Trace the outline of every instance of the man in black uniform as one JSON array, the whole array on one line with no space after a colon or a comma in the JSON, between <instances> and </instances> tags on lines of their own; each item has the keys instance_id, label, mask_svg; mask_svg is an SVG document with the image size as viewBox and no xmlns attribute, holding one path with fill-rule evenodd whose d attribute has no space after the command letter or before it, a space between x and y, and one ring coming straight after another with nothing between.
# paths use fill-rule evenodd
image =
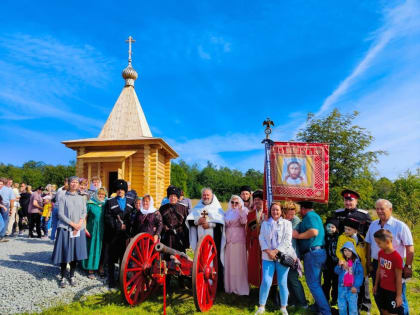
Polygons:
<instances>
[{"instance_id":1,"label":"man in black uniform","mask_svg":"<svg viewBox=\"0 0 420 315\"><path fill-rule=\"evenodd\" d=\"M344 208L341 208L334 211L334 217L339 220L339 230L340 234L344 232L344 220L347 218L352 218L357 220L360 224L359 229L359 233L365 237L369 227L371 220L369 213L365 210L357 208L358 199L360 198L360 195L355 191L348 189L344 189L341 194L344 199Z\"/></svg>"},{"instance_id":2,"label":"man in black uniform","mask_svg":"<svg viewBox=\"0 0 420 315\"><path fill-rule=\"evenodd\" d=\"M115 264L119 259L121 262L126 246L126 241L129 236L125 222L129 222L130 215L134 210L134 199L126 195L128 189L127 182L119 178L115 183L115 187L117 196L108 200L105 204L104 209L104 252L105 250L108 266L108 279L109 287L115 287L116 283L115 278Z\"/></svg>"}]
</instances>

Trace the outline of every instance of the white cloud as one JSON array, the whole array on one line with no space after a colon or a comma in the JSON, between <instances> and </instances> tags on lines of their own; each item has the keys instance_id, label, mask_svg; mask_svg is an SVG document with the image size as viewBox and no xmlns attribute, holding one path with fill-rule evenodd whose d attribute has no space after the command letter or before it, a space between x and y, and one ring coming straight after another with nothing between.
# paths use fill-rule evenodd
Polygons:
<instances>
[{"instance_id":1,"label":"white cloud","mask_svg":"<svg viewBox=\"0 0 420 315\"><path fill-rule=\"evenodd\" d=\"M78 46L68 43L64 43L49 35L39 37L35 37L27 34L18 33L11 35L2 35L0 38L0 46L7 50L8 59L19 65L23 64L40 69L49 70L59 73L63 73L72 77L76 77L86 82L90 85L99 86L105 81L109 79L104 70L110 66L110 61L99 52L89 45Z\"/></svg>"},{"instance_id":2,"label":"white cloud","mask_svg":"<svg viewBox=\"0 0 420 315\"><path fill-rule=\"evenodd\" d=\"M232 43L224 38L223 36L212 34L206 34L201 44L197 46L197 52L199 57L204 60L215 60L216 62L220 62L225 54L230 53L232 49Z\"/></svg>"},{"instance_id":3,"label":"white cloud","mask_svg":"<svg viewBox=\"0 0 420 315\"><path fill-rule=\"evenodd\" d=\"M18 33L16 34L0 36L0 48L2 53L6 58L0 61L0 103L2 107L1 118L7 121L14 120L25 120L42 118L46 117L66 122L90 133L97 133L101 123L96 119L86 117L82 112L76 112L64 102L67 98L90 107L95 107L76 97L81 88L90 87L99 88L110 79L108 74L112 60L105 57L88 45L76 45L62 42L48 35L36 37L25 34Z\"/></svg>"},{"instance_id":4,"label":"white cloud","mask_svg":"<svg viewBox=\"0 0 420 315\"><path fill-rule=\"evenodd\" d=\"M206 60L210 60L211 59L211 55L207 52L205 52L203 46L201 45L200 44L197 48L199 57L202 59Z\"/></svg>"},{"instance_id":5,"label":"white cloud","mask_svg":"<svg viewBox=\"0 0 420 315\"><path fill-rule=\"evenodd\" d=\"M168 141L179 154L183 160L189 163L196 163L202 166L206 165L207 161L210 161L219 166L225 166L230 164L222 158L221 154L228 152L244 152L261 149L263 148L261 141L261 136L242 134L230 134L225 136L215 135L207 137L188 140L184 142L179 142L169 139Z\"/></svg>"},{"instance_id":6,"label":"white cloud","mask_svg":"<svg viewBox=\"0 0 420 315\"><path fill-rule=\"evenodd\" d=\"M420 25L419 4L414 0L409 0L399 6L385 11L385 22L383 26L373 34L373 43L363 58L352 71L324 101L317 115L323 114L339 101L340 97L347 93L350 87L357 82L376 60L379 55L389 43L389 42L397 37L405 36L414 31L419 29Z\"/></svg>"},{"instance_id":7,"label":"white cloud","mask_svg":"<svg viewBox=\"0 0 420 315\"><path fill-rule=\"evenodd\" d=\"M385 10L385 24L372 35L373 44L362 59L352 71L324 101L317 115L322 115L333 107L337 107L344 112L358 110L360 114L357 123L371 131L376 140L371 149L378 150L387 150L389 155L380 158L378 169L380 175L395 178L408 169L413 169L419 165L420 147L420 137L418 132L420 125L420 65L418 57L420 53L420 6L419 2L409 0L399 6Z\"/></svg>"}]
</instances>

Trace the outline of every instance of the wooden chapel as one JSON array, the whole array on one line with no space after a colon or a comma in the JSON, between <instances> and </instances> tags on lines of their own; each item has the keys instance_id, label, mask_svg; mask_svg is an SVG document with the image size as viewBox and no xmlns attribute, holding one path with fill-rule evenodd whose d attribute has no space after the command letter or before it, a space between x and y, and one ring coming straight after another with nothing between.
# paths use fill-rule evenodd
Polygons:
<instances>
[{"instance_id":1,"label":"wooden chapel","mask_svg":"<svg viewBox=\"0 0 420 315\"><path fill-rule=\"evenodd\" d=\"M128 66L123 70L122 75L125 81L125 85L114 106L98 137L93 138L63 141L66 146L76 151L77 156L76 165L76 175L90 180L93 176L98 176L109 193L113 193L113 185L116 179L123 179L131 183L131 189L135 190L140 197L148 193L155 199L155 206L159 206L162 198L166 196L166 188L170 184L171 166L171 159L177 158L178 154L161 138L153 137L134 88L134 83L138 75L132 66L131 53L131 43L135 41L130 36L128 40L129 48Z\"/></svg>"}]
</instances>

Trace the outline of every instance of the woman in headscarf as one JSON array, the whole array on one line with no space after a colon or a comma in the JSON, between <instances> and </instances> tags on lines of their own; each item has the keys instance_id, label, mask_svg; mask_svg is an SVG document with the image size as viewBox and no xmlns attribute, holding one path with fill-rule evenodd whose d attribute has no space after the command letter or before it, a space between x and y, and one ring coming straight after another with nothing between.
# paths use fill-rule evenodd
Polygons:
<instances>
[{"instance_id":1,"label":"woman in headscarf","mask_svg":"<svg viewBox=\"0 0 420 315\"><path fill-rule=\"evenodd\" d=\"M82 262L82 267L89 272L89 279L95 279L94 271L99 269L100 276L104 276L103 265L103 260L102 247L104 228L104 211L103 209L107 193L104 188L99 188L93 195L91 199L87 203L87 222L86 226L87 244L88 258Z\"/></svg>"},{"instance_id":2,"label":"woman in headscarf","mask_svg":"<svg viewBox=\"0 0 420 315\"><path fill-rule=\"evenodd\" d=\"M161 213L154 207L154 200L150 195L146 194L142 199L137 198L135 204L136 211L134 213L131 224L131 236L133 237L140 233L147 233L153 236L156 243L160 236L163 226Z\"/></svg>"},{"instance_id":3,"label":"woman in headscarf","mask_svg":"<svg viewBox=\"0 0 420 315\"><path fill-rule=\"evenodd\" d=\"M246 228L248 209L244 207L244 202L239 196L233 195L230 200L227 211L225 214L226 242L224 272L224 285L226 293L234 293L238 295L249 295L248 275L247 264L246 239Z\"/></svg>"},{"instance_id":4,"label":"woman in headscarf","mask_svg":"<svg viewBox=\"0 0 420 315\"><path fill-rule=\"evenodd\" d=\"M54 246L52 258L54 264L60 265L61 269L60 287L66 287L65 276L68 262L70 265L70 284L74 287L76 283L74 274L76 267L77 261L81 261L87 258L85 226L86 208L85 198L78 193L79 185L79 178L75 176L69 177L69 189L60 201L58 214L59 220L57 231L57 237Z\"/></svg>"},{"instance_id":5,"label":"woman in headscarf","mask_svg":"<svg viewBox=\"0 0 420 315\"><path fill-rule=\"evenodd\" d=\"M99 189L102 187L102 183L100 178L97 176L93 176L91 180L90 185L88 190L89 198L91 198L94 196L98 189Z\"/></svg>"}]
</instances>

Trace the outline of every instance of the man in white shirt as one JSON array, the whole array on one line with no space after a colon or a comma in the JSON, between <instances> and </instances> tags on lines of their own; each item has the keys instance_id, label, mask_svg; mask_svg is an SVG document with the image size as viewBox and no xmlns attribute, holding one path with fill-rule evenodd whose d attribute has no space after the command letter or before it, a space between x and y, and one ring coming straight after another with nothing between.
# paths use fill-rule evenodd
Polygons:
<instances>
[{"instance_id":1,"label":"man in white shirt","mask_svg":"<svg viewBox=\"0 0 420 315\"><path fill-rule=\"evenodd\" d=\"M414 254L414 247L413 238L410 230L406 224L392 216L392 205L390 201L383 199L378 199L375 204L377 214L380 219L373 221L368 230L365 240L367 244L367 255L366 266L373 278L373 284L375 281L376 271L378 267L378 256L379 248L374 239L374 233L381 229L389 230L393 236L393 247L405 261L403 272L403 279L412 278L412 265ZM404 308L404 315L409 315L409 310L406 295L406 288L405 281L403 281L402 292L402 296Z\"/></svg>"}]
</instances>

